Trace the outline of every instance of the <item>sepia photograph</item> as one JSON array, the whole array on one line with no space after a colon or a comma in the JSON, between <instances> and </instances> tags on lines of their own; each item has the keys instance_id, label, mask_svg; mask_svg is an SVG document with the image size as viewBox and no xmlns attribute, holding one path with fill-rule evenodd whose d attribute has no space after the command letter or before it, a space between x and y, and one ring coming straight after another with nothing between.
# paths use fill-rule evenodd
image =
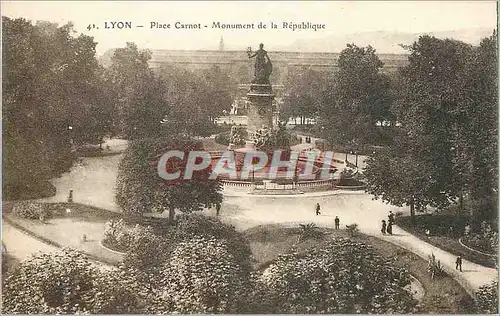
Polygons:
<instances>
[{"instance_id":1,"label":"sepia photograph","mask_svg":"<svg viewBox=\"0 0 500 316\"><path fill-rule=\"evenodd\" d=\"M4 314L498 314L498 189L498 2L492 1L2 1L2 148L2 275L0 312Z\"/></svg>"}]
</instances>

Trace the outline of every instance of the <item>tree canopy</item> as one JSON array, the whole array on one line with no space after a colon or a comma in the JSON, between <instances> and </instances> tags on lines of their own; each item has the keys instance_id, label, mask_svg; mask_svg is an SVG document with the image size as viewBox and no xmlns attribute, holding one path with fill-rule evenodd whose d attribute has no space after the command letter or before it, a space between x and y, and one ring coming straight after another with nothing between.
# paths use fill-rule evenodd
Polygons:
<instances>
[{"instance_id":1,"label":"tree canopy","mask_svg":"<svg viewBox=\"0 0 500 316\"><path fill-rule=\"evenodd\" d=\"M170 150L178 150L187 154L179 163L186 164L188 153L192 150L203 150L200 143L188 137L175 136L177 137L155 139L149 138L133 141L128 147L120 163L117 180L117 186L115 198L117 203L125 213L140 215L147 213L161 213L165 211L169 212L170 219L173 219L176 210L188 213L200 210L204 207L211 207L222 202L221 185L219 181L209 179L209 169L200 172L199 176L191 180L171 182L167 183L158 175L157 164L160 156Z\"/></svg>"},{"instance_id":2,"label":"tree canopy","mask_svg":"<svg viewBox=\"0 0 500 316\"><path fill-rule=\"evenodd\" d=\"M443 207L456 200L467 196L476 203L477 210L484 215L491 216L496 206L497 170L497 148L498 142L497 129L497 96L496 73L497 61L495 36L485 39L476 47L454 40L423 36L417 41L406 48L410 51L409 65L400 69L397 93L392 109L396 119L400 124L399 131L393 145L383 153L369 159L365 174L368 180L368 191L385 200L397 205L405 204L414 207L434 206Z\"/></svg>"},{"instance_id":3,"label":"tree canopy","mask_svg":"<svg viewBox=\"0 0 500 316\"><path fill-rule=\"evenodd\" d=\"M24 19L13 19L2 17L3 26L2 30L3 84L2 88L3 116L3 145L4 187L6 196L14 198L29 188L68 170L75 158L71 146L83 143L99 143L109 129L108 123L111 113L103 86L102 69L95 58L95 43L92 38L84 35L76 35L71 24L61 26L47 22L38 22L34 24Z\"/></svg>"}]
</instances>

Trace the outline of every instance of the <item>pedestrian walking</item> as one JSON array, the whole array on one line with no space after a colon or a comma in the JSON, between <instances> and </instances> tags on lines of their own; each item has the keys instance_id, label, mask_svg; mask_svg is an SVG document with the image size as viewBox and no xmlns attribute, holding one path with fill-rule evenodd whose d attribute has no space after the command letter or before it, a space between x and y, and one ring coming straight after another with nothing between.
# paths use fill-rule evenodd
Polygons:
<instances>
[{"instance_id":1,"label":"pedestrian walking","mask_svg":"<svg viewBox=\"0 0 500 316\"><path fill-rule=\"evenodd\" d=\"M390 235L394 235L392 233L392 224L390 221L387 226L387 230L386 228L388 234Z\"/></svg>"},{"instance_id":2,"label":"pedestrian walking","mask_svg":"<svg viewBox=\"0 0 500 316\"><path fill-rule=\"evenodd\" d=\"M70 190L69 193L68 199L68 203L72 203L73 201L73 190Z\"/></svg>"},{"instance_id":3,"label":"pedestrian walking","mask_svg":"<svg viewBox=\"0 0 500 316\"><path fill-rule=\"evenodd\" d=\"M462 271L462 257L460 256L458 256L456 260L456 270L460 270L461 273Z\"/></svg>"},{"instance_id":4,"label":"pedestrian walking","mask_svg":"<svg viewBox=\"0 0 500 316\"><path fill-rule=\"evenodd\" d=\"M316 205L316 215L320 215L321 214L320 209L320 205L318 202Z\"/></svg>"},{"instance_id":5,"label":"pedestrian walking","mask_svg":"<svg viewBox=\"0 0 500 316\"><path fill-rule=\"evenodd\" d=\"M216 208L216 216L219 216L221 207L221 204L219 203L217 203Z\"/></svg>"},{"instance_id":6,"label":"pedestrian walking","mask_svg":"<svg viewBox=\"0 0 500 316\"><path fill-rule=\"evenodd\" d=\"M340 225L340 220L337 215L335 218L335 229L339 229Z\"/></svg>"},{"instance_id":7,"label":"pedestrian walking","mask_svg":"<svg viewBox=\"0 0 500 316\"><path fill-rule=\"evenodd\" d=\"M394 223L394 215L392 211L390 211L388 217L388 221L390 225L393 225Z\"/></svg>"},{"instance_id":8,"label":"pedestrian walking","mask_svg":"<svg viewBox=\"0 0 500 316\"><path fill-rule=\"evenodd\" d=\"M381 231L383 235L386 235L387 227L386 221L384 220L382 220L382 224Z\"/></svg>"}]
</instances>

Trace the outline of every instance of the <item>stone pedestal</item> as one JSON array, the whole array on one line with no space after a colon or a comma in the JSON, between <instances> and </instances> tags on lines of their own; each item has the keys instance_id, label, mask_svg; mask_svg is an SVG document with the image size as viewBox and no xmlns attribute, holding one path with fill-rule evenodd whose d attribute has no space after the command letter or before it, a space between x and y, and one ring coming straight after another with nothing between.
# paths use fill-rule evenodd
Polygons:
<instances>
[{"instance_id":1,"label":"stone pedestal","mask_svg":"<svg viewBox=\"0 0 500 316\"><path fill-rule=\"evenodd\" d=\"M270 129L273 129L272 103L275 95L272 90L272 86L269 84L251 84L250 90L247 94L247 98L250 103L248 110L248 124L247 122L248 139L252 140L256 130L266 126Z\"/></svg>"}]
</instances>

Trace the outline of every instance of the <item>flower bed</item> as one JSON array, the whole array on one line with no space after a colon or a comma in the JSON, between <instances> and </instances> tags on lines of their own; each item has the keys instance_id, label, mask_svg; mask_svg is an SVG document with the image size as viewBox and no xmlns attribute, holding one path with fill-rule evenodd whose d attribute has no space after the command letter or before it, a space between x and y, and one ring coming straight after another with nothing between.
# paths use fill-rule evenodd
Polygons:
<instances>
[{"instance_id":1,"label":"flower bed","mask_svg":"<svg viewBox=\"0 0 500 316\"><path fill-rule=\"evenodd\" d=\"M483 254L494 256L496 255L496 251L492 248L492 240L487 238L485 238L481 235L472 235L470 236L465 236L461 238L461 242L467 247L471 248L473 251L477 251Z\"/></svg>"},{"instance_id":2,"label":"flower bed","mask_svg":"<svg viewBox=\"0 0 500 316\"><path fill-rule=\"evenodd\" d=\"M495 268L495 262L494 258L486 254L482 254L468 249L459 243L459 239L464 232L465 223L468 223L468 217L460 216L438 215L418 215L416 218L416 224L413 225L409 216L396 217L396 224L408 232L422 240L432 245L458 256L459 255L465 259L472 262L489 267ZM425 233L425 229L429 229L431 235L427 236ZM448 229L452 226L452 230Z\"/></svg>"}]
</instances>

